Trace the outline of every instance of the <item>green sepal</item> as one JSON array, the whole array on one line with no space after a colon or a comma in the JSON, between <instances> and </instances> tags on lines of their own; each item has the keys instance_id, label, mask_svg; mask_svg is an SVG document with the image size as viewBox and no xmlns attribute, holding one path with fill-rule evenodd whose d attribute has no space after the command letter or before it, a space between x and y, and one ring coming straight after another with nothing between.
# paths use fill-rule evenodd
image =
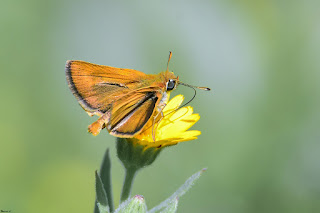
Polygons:
<instances>
[{"instance_id":1,"label":"green sepal","mask_svg":"<svg viewBox=\"0 0 320 213\"><path fill-rule=\"evenodd\" d=\"M135 195L133 198L129 199L121 204L117 210L116 209L115 213L146 213L147 211L147 209L144 197L140 195Z\"/></svg>"},{"instance_id":2,"label":"green sepal","mask_svg":"<svg viewBox=\"0 0 320 213\"><path fill-rule=\"evenodd\" d=\"M147 148L144 146L139 144L137 139L133 138L117 138L117 154L119 158L123 164L125 168L130 169L134 168L136 170L152 164L155 160L159 154L161 152L162 148L151 147Z\"/></svg>"}]
</instances>

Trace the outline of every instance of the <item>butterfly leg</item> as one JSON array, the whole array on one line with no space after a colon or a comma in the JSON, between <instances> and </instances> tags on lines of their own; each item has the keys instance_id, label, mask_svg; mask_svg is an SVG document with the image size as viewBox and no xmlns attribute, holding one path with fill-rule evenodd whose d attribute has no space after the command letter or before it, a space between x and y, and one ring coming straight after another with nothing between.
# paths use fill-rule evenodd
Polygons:
<instances>
[{"instance_id":1,"label":"butterfly leg","mask_svg":"<svg viewBox=\"0 0 320 213\"><path fill-rule=\"evenodd\" d=\"M92 133L94 136L98 135L103 128L105 128L105 124L108 122L110 115L110 113L106 112L106 113L102 115L99 119L90 125L88 127L88 132Z\"/></svg>"},{"instance_id":2,"label":"butterfly leg","mask_svg":"<svg viewBox=\"0 0 320 213\"><path fill-rule=\"evenodd\" d=\"M164 117L163 110L166 105L165 103L160 106L158 106L158 110L159 112L155 115L157 116L154 116L152 128L152 137L154 142L155 142L155 138L156 130L159 124L163 118ZM158 120L157 119L160 114L161 116L161 118L157 121ZM156 120L157 122L156 124Z\"/></svg>"}]
</instances>

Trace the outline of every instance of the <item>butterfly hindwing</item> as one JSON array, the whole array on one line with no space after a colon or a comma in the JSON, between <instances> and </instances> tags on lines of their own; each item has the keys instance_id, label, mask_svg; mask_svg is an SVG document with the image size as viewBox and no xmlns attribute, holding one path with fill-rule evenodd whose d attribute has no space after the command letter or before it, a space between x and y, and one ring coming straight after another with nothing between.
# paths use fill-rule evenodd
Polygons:
<instances>
[{"instance_id":1,"label":"butterfly hindwing","mask_svg":"<svg viewBox=\"0 0 320 213\"><path fill-rule=\"evenodd\" d=\"M157 104L161 98L161 92L149 91L147 92L143 92L139 93L134 96L130 97L125 97L115 102L114 108L112 108L110 121L107 126L108 131L113 135L120 137L131 137L140 132L150 118L154 112L155 108Z\"/></svg>"}]
</instances>

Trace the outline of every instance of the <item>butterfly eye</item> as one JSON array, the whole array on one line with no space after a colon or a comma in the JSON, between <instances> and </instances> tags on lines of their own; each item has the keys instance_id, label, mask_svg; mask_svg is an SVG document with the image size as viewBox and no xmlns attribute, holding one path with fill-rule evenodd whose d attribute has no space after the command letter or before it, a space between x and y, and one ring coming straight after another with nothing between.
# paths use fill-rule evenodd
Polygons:
<instances>
[{"instance_id":1,"label":"butterfly eye","mask_svg":"<svg viewBox=\"0 0 320 213\"><path fill-rule=\"evenodd\" d=\"M173 90L175 87L176 81L172 79L170 79L167 83L167 91Z\"/></svg>"}]
</instances>

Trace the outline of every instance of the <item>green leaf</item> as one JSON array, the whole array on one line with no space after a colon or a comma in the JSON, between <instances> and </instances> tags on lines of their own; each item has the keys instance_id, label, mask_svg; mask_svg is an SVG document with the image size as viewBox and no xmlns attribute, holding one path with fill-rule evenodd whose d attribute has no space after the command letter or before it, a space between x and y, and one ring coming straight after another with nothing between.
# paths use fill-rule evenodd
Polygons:
<instances>
[{"instance_id":1,"label":"green leaf","mask_svg":"<svg viewBox=\"0 0 320 213\"><path fill-rule=\"evenodd\" d=\"M143 196L139 195L135 195L134 197L123 202L121 204L117 210L116 209L115 213L146 213L147 208L146 205L145 201Z\"/></svg>"},{"instance_id":2,"label":"green leaf","mask_svg":"<svg viewBox=\"0 0 320 213\"><path fill-rule=\"evenodd\" d=\"M171 201L167 207L162 211L160 212L163 213L175 213L177 211L178 203L178 197L175 198L175 199Z\"/></svg>"},{"instance_id":3,"label":"green leaf","mask_svg":"<svg viewBox=\"0 0 320 213\"><path fill-rule=\"evenodd\" d=\"M99 175L97 172L98 171L95 171L96 187L96 194L98 205L100 212L101 213L101 210L109 209L108 204L107 198L106 196L106 192L105 192L103 184ZM108 211L103 211L106 212L110 212Z\"/></svg>"},{"instance_id":4,"label":"green leaf","mask_svg":"<svg viewBox=\"0 0 320 213\"><path fill-rule=\"evenodd\" d=\"M102 162L100 171L100 175L107 197L108 204L109 206L110 212L114 212L113 196L112 192L111 175L111 163L109 151L109 148L108 148L105 153L104 158Z\"/></svg>"},{"instance_id":5,"label":"green leaf","mask_svg":"<svg viewBox=\"0 0 320 213\"><path fill-rule=\"evenodd\" d=\"M99 171L101 181L102 181L104 187L103 187L106 193L107 201L109 202L107 202L109 206L110 212L114 212L114 207L112 190L111 177L111 163L109 151L109 148L108 148L105 153L104 157L101 164L100 173ZM97 204L97 199L95 202L95 206L94 213L99 213L98 205Z\"/></svg>"},{"instance_id":6,"label":"green leaf","mask_svg":"<svg viewBox=\"0 0 320 213\"><path fill-rule=\"evenodd\" d=\"M160 204L149 211L147 212L150 213L154 213L159 211L163 209L168 207L172 201L173 200L180 197L186 193L192 186L196 180L200 177L203 172L207 170L206 169L202 169L202 170L198 172L193 175L188 179L187 180L178 190L167 199L161 203Z\"/></svg>"}]
</instances>

